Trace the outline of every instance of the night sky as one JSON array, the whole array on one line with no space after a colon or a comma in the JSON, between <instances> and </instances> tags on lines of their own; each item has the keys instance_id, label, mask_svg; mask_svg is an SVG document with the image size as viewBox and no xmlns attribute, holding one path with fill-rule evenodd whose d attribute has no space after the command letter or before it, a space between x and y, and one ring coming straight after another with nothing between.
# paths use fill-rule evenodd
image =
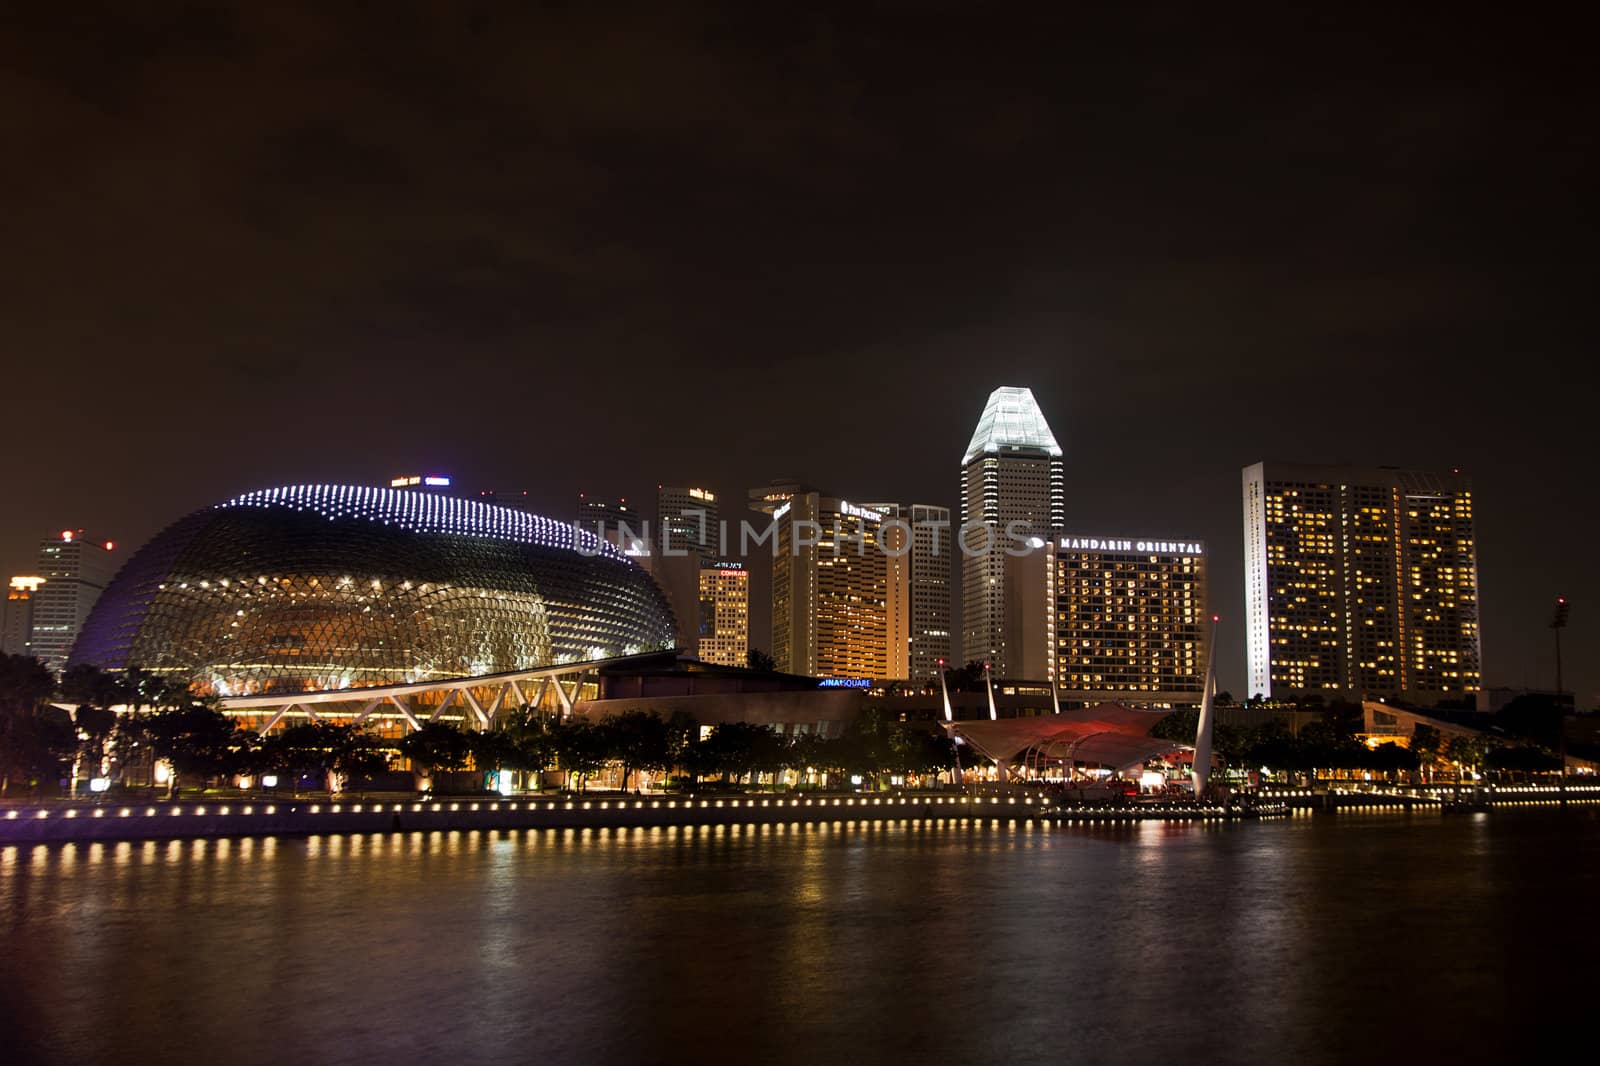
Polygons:
<instances>
[{"instance_id":1,"label":"night sky","mask_svg":"<svg viewBox=\"0 0 1600 1066\"><path fill-rule=\"evenodd\" d=\"M1574 598L1566 677L1587 705L1600 686L1592 651L1600 623L1592 405L1593 119L1588 35L1517 8L1478 24L1461 12L1306 15L1270 8L1226 24L1209 5L1109 15L1058 4L1050 16L926 3L808 6L576 5L241 5L235 10L93 3L9 7L0 15L1 351L8 440L0 569L30 573L39 537L72 526L134 546L183 513L247 489L300 481L384 483L392 473L447 471L466 487L529 489L549 515L570 518L578 490L647 499L658 482L707 483L741 501L746 487L791 474L849 495L956 505L958 460L991 388L1031 385L1066 451L1069 524L1078 531L1200 537L1210 544L1222 687L1243 694L1240 467L1260 459L1461 468L1476 478L1487 682L1551 686L1550 602ZM765 587L751 636L767 642Z\"/></svg>"}]
</instances>

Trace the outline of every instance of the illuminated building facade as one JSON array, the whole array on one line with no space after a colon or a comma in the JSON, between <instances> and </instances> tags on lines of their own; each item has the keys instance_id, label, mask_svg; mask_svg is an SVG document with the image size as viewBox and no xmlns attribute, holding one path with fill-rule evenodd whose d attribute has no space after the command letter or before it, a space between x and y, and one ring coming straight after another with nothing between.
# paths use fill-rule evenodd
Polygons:
<instances>
[{"instance_id":1,"label":"illuminated building facade","mask_svg":"<svg viewBox=\"0 0 1600 1066\"><path fill-rule=\"evenodd\" d=\"M29 651L55 673L62 670L93 608L116 572L117 560L114 542L93 540L81 530L63 530L59 537L41 541L37 563L38 573L44 580L33 595L29 643Z\"/></svg>"},{"instance_id":2,"label":"illuminated building facade","mask_svg":"<svg viewBox=\"0 0 1600 1066\"><path fill-rule=\"evenodd\" d=\"M707 562L699 570L700 600L698 614L700 625L695 656L702 661L722 665L741 667L745 665L749 644L749 572L742 564L734 562Z\"/></svg>"},{"instance_id":3,"label":"illuminated building facade","mask_svg":"<svg viewBox=\"0 0 1600 1066\"><path fill-rule=\"evenodd\" d=\"M901 553L888 559L891 645L891 665L887 678L926 679L937 675L941 662L948 664L952 658L951 577L953 570L951 513L949 508L923 504L867 503L866 508L885 514L892 522L883 537L891 552Z\"/></svg>"},{"instance_id":4,"label":"illuminated building facade","mask_svg":"<svg viewBox=\"0 0 1600 1066\"><path fill-rule=\"evenodd\" d=\"M720 544L718 499L712 490L696 487L658 486L657 509L657 524L654 532L656 543L655 551L688 551L707 560L725 553Z\"/></svg>"},{"instance_id":5,"label":"illuminated building facade","mask_svg":"<svg viewBox=\"0 0 1600 1066\"><path fill-rule=\"evenodd\" d=\"M646 574L615 549L565 522L452 497L382 488L300 485L249 493L178 520L136 553L112 582L85 625L71 659L113 669L137 666L174 677L218 696L325 691L482 676L654 651L671 646L674 620L659 590Z\"/></svg>"},{"instance_id":6,"label":"illuminated building facade","mask_svg":"<svg viewBox=\"0 0 1600 1066\"><path fill-rule=\"evenodd\" d=\"M31 654L31 633L34 599L45 579L40 576L17 576L11 578L3 606L3 615L0 619L0 653L18 655Z\"/></svg>"},{"instance_id":7,"label":"illuminated building facade","mask_svg":"<svg viewBox=\"0 0 1600 1066\"><path fill-rule=\"evenodd\" d=\"M1114 537L1065 534L1052 538L1048 548L1047 596L1052 616L1047 626L1054 647L1049 666L1056 685L1080 698L1114 699L1149 706L1197 703L1203 696L1210 627L1208 623L1205 545L1199 541L1146 537Z\"/></svg>"},{"instance_id":8,"label":"illuminated building facade","mask_svg":"<svg viewBox=\"0 0 1600 1066\"><path fill-rule=\"evenodd\" d=\"M1007 604L1007 586L1016 587L1017 579L1006 572L1014 557L1006 554L1010 530L1045 539L1065 524L1065 496L1062 451L1029 388L1001 387L990 395L962 461L961 529L957 531L961 568L963 614L962 659L990 662L997 676L1029 676L1023 661L1024 632L1019 629L1020 612ZM973 530L972 523L982 523L987 530Z\"/></svg>"},{"instance_id":9,"label":"illuminated building facade","mask_svg":"<svg viewBox=\"0 0 1600 1066\"><path fill-rule=\"evenodd\" d=\"M773 512L777 550L773 561L772 654L780 671L833 678L882 678L890 675L889 580L888 556L880 549L879 540L884 514L839 498L812 491L795 493Z\"/></svg>"},{"instance_id":10,"label":"illuminated building facade","mask_svg":"<svg viewBox=\"0 0 1600 1066\"><path fill-rule=\"evenodd\" d=\"M1322 691L1351 700L1407 694L1416 700L1458 699L1478 690L1482 679L1472 488L1462 474L1378 468L1259 463L1242 471L1249 683L1252 696Z\"/></svg>"},{"instance_id":11,"label":"illuminated building facade","mask_svg":"<svg viewBox=\"0 0 1600 1066\"><path fill-rule=\"evenodd\" d=\"M640 553L640 549L635 546L635 540L645 540L646 529L643 516L623 498L604 497L581 493L578 497L575 520L583 531L591 533L598 531L603 539L630 554Z\"/></svg>"}]
</instances>

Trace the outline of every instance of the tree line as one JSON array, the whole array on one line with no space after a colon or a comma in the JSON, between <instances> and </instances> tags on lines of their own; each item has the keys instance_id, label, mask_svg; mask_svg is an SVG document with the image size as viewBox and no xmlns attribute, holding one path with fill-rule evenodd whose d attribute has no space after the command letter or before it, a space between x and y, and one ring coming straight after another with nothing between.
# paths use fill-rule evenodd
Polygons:
<instances>
[{"instance_id":1,"label":"tree line","mask_svg":"<svg viewBox=\"0 0 1600 1066\"><path fill-rule=\"evenodd\" d=\"M1389 773L1408 770L1429 777L1442 766L1459 767L1462 771L1553 772L1560 769L1562 761L1539 742L1545 737L1488 734L1445 736L1427 723L1417 723L1407 745L1383 743L1370 747L1356 737L1362 726L1362 709L1356 704L1331 704L1319 719L1306 724L1294 735L1282 720L1272 720L1254 728L1215 724L1213 731L1213 749L1231 768L1266 768L1273 771L1308 772L1320 769ZM1194 742L1199 711L1186 708L1168 715L1151 728L1151 736L1186 743Z\"/></svg>"},{"instance_id":2,"label":"tree line","mask_svg":"<svg viewBox=\"0 0 1600 1066\"><path fill-rule=\"evenodd\" d=\"M632 788L640 773L675 774L677 782L692 787L708 779L754 786L790 770L813 783L855 777L876 787L886 775L927 776L955 765L955 749L941 731L899 721L882 711L868 711L833 738L811 733L788 736L751 723L726 723L704 730L685 713L666 718L641 710L594 719L553 717L536 711L504 712L496 729L466 731L449 722L429 723L397 740L385 739L369 729L324 721L299 722L265 736L239 726L214 703L147 671L132 669L115 674L84 666L70 668L58 683L36 659L8 655L0 663L0 793L21 784L34 792L63 778L123 780L160 762L168 769L168 790L221 779L283 775L294 785L305 779L331 784L379 775L402 759L426 774L458 771L564 773L579 790L604 769L616 768L622 788ZM52 699L77 705L74 714L50 705Z\"/></svg>"}]
</instances>

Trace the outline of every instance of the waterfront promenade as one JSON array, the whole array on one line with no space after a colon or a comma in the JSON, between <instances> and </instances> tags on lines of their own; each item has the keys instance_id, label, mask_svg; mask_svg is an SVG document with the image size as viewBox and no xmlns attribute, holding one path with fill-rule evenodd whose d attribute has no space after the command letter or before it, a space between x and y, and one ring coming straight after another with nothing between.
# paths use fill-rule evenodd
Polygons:
<instances>
[{"instance_id":1,"label":"waterfront promenade","mask_svg":"<svg viewBox=\"0 0 1600 1066\"><path fill-rule=\"evenodd\" d=\"M666 826L977 819L1038 820L1067 824L1106 824L1151 820L1203 821L1278 814L1370 810L1449 811L1453 809L1600 803L1600 786L1574 786L1564 789L1519 785L1454 796L1448 789L1418 794L1348 790L1270 789L1259 793L1255 810L1194 803L1071 804L1049 793L834 795L797 797L745 795L695 797L610 795L517 798L461 797L347 800L277 798L125 803L115 801L8 806L0 812L0 844L456 830L602 828Z\"/></svg>"}]
</instances>

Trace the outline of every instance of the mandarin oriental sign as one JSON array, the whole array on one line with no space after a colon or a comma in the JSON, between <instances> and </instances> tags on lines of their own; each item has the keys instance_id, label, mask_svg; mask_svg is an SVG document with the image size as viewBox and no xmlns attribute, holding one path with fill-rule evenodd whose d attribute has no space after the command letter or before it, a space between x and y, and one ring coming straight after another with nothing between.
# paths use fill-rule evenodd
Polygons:
<instances>
[{"instance_id":1,"label":"mandarin oriental sign","mask_svg":"<svg viewBox=\"0 0 1600 1066\"><path fill-rule=\"evenodd\" d=\"M1077 551L1122 552L1144 554L1177 555L1189 555L1196 556L1205 554L1203 544L1199 542L1168 540L1064 536L1059 539L1059 549Z\"/></svg>"}]
</instances>

